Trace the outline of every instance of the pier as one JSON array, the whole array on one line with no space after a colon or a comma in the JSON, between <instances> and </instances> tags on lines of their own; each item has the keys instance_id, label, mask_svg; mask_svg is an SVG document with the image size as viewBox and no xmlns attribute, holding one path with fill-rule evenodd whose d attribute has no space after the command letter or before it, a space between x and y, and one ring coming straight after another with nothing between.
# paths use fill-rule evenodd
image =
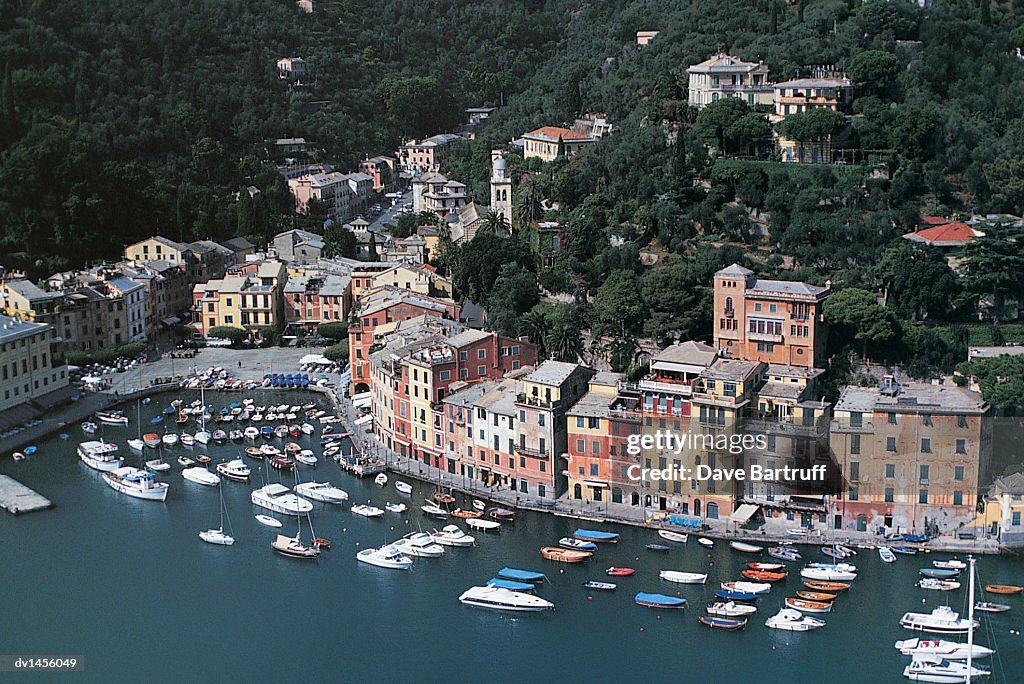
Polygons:
<instances>
[{"instance_id":1,"label":"pier","mask_svg":"<svg viewBox=\"0 0 1024 684\"><path fill-rule=\"evenodd\" d=\"M0 506L14 515L22 513L45 509L52 506L51 501L10 477L6 475L0 475Z\"/></svg>"}]
</instances>

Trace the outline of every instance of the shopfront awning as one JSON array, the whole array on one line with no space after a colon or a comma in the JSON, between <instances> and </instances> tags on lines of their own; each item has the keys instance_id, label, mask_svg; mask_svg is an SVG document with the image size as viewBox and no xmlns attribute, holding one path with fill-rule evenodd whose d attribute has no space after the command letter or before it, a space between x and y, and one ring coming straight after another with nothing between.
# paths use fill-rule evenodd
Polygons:
<instances>
[{"instance_id":1,"label":"shopfront awning","mask_svg":"<svg viewBox=\"0 0 1024 684\"><path fill-rule=\"evenodd\" d=\"M608 488L609 484L604 482L596 481L584 480L583 483L588 486L595 489L604 488Z\"/></svg>"},{"instance_id":2,"label":"shopfront awning","mask_svg":"<svg viewBox=\"0 0 1024 684\"><path fill-rule=\"evenodd\" d=\"M733 522L739 524L744 524L755 514L760 507L758 505L750 504L742 504L733 512L729 519Z\"/></svg>"},{"instance_id":3,"label":"shopfront awning","mask_svg":"<svg viewBox=\"0 0 1024 684\"><path fill-rule=\"evenodd\" d=\"M176 316L172 316L161 319L162 324L167 327L172 327L181 323L182 319Z\"/></svg>"}]
</instances>

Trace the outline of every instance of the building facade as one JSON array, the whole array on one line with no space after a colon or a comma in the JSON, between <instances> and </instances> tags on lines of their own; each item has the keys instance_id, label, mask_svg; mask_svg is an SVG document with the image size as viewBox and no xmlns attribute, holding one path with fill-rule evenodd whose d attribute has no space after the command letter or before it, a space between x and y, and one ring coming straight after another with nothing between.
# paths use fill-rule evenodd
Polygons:
<instances>
[{"instance_id":1,"label":"building facade","mask_svg":"<svg viewBox=\"0 0 1024 684\"><path fill-rule=\"evenodd\" d=\"M545 162L553 161L561 154L568 158L572 157L588 146L595 142L595 138L584 135L570 129L552 126L545 126L525 134L521 138L523 145L523 155L525 159L538 158Z\"/></svg>"},{"instance_id":2,"label":"building facade","mask_svg":"<svg viewBox=\"0 0 1024 684\"><path fill-rule=\"evenodd\" d=\"M689 67L688 104L693 107L703 108L715 101L729 97L738 97L752 107L759 106L771 106L773 102L773 90L769 80L769 68L762 62L747 62L730 55L719 53L702 62Z\"/></svg>"},{"instance_id":3,"label":"building facade","mask_svg":"<svg viewBox=\"0 0 1024 684\"><path fill-rule=\"evenodd\" d=\"M51 325L0 316L0 422L0 427L5 429L39 414L39 406L44 408L48 405L45 398L68 387L68 374L59 342ZM27 404L43 400L34 407Z\"/></svg>"}]
</instances>

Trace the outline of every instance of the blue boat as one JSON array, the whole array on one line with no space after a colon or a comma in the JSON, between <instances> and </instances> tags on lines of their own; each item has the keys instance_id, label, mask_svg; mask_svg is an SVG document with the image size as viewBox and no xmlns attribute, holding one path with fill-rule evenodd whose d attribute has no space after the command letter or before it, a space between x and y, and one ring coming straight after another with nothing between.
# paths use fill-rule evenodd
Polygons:
<instances>
[{"instance_id":1,"label":"blue boat","mask_svg":"<svg viewBox=\"0 0 1024 684\"><path fill-rule=\"evenodd\" d=\"M176 413L176 408L172 406L167 406L163 411L164 414L168 415L172 415Z\"/></svg>"},{"instance_id":2,"label":"blue boat","mask_svg":"<svg viewBox=\"0 0 1024 684\"><path fill-rule=\"evenodd\" d=\"M151 397L147 397L142 400L142 405L147 405L151 403L152 399Z\"/></svg>"},{"instance_id":3,"label":"blue boat","mask_svg":"<svg viewBox=\"0 0 1024 684\"><path fill-rule=\"evenodd\" d=\"M725 589L719 589L714 592L715 596L726 600L741 601L754 601L760 598L758 594L737 591Z\"/></svg>"},{"instance_id":4,"label":"blue boat","mask_svg":"<svg viewBox=\"0 0 1024 684\"><path fill-rule=\"evenodd\" d=\"M559 546L564 548L589 551L594 551L598 547L593 542L585 541L569 537L564 537L559 540Z\"/></svg>"},{"instance_id":5,"label":"blue boat","mask_svg":"<svg viewBox=\"0 0 1024 684\"><path fill-rule=\"evenodd\" d=\"M620 535L617 533L613 533L593 530L577 529L572 536L585 541L598 542L606 542L613 543L618 542Z\"/></svg>"},{"instance_id":6,"label":"blue boat","mask_svg":"<svg viewBox=\"0 0 1024 684\"><path fill-rule=\"evenodd\" d=\"M261 435L266 438L274 437L274 428L268 427L262 427L260 430Z\"/></svg>"},{"instance_id":7,"label":"blue boat","mask_svg":"<svg viewBox=\"0 0 1024 684\"><path fill-rule=\"evenodd\" d=\"M915 547L903 546L894 546L890 549L897 553L908 555L915 555L918 551Z\"/></svg>"},{"instance_id":8,"label":"blue boat","mask_svg":"<svg viewBox=\"0 0 1024 684\"><path fill-rule=\"evenodd\" d=\"M151 424L159 424L163 422L163 417L158 415L150 420Z\"/></svg>"},{"instance_id":9,"label":"blue boat","mask_svg":"<svg viewBox=\"0 0 1024 684\"><path fill-rule=\"evenodd\" d=\"M659 544L651 543L644 546L649 550L659 552L666 552L670 550L669 546Z\"/></svg>"},{"instance_id":10,"label":"blue boat","mask_svg":"<svg viewBox=\"0 0 1024 684\"><path fill-rule=\"evenodd\" d=\"M518 592L532 592L535 588L534 584L497 578L493 578L487 581L486 585Z\"/></svg>"},{"instance_id":11,"label":"blue boat","mask_svg":"<svg viewBox=\"0 0 1024 684\"><path fill-rule=\"evenodd\" d=\"M942 579L947 579L959 576L959 570L953 569L931 568L922 568L919 572L922 576L931 578Z\"/></svg>"},{"instance_id":12,"label":"blue boat","mask_svg":"<svg viewBox=\"0 0 1024 684\"><path fill-rule=\"evenodd\" d=\"M654 593L638 592L634 598L635 603L643 606L659 608L682 608L687 602L686 598L677 597Z\"/></svg>"},{"instance_id":13,"label":"blue boat","mask_svg":"<svg viewBox=\"0 0 1024 684\"><path fill-rule=\"evenodd\" d=\"M24 448L24 453L26 456L30 456L36 453L38 449L37 448L36 446L28 446Z\"/></svg>"},{"instance_id":14,"label":"blue boat","mask_svg":"<svg viewBox=\"0 0 1024 684\"><path fill-rule=\"evenodd\" d=\"M927 535L911 534L903 534L901 540L914 543L923 542L927 540Z\"/></svg>"},{"instance_id":15,"label":"blue boat","mask_svg":"<svg viewBox=\"0 0 1024 684\"><path fill-rule=\"evenodd\" d=\"M500 570L497 574L499 578L504 579L525 582L542 582L547 578L543 573L521 570L505 567Z\"/></svg>"},{"instance_id":16,"label":"blue boat","mask_svg":"<svg viewBox=\"0 0 1024 684\"><path fill-rule=\"evenodd\" d=\"M603 582L590 580L583 583L583 586L588 589L607 591L614 591L618 585L614 583Z\"/></svg>"}]
</instances>

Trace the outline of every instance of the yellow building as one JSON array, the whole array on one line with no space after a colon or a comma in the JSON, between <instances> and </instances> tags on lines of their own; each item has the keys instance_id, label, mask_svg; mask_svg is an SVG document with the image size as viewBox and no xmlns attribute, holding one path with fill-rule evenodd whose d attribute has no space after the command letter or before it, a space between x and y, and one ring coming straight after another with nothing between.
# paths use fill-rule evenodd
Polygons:
<instances>
[{"instance_id":1,"label":"yellow building","mask_svg":"<svg viewBox=\"0 0 1024 684\"><path fill-rule=\"evenodd\" d=\"M5 316L0 316L0 408L0 428L5 429L38 415L38 410L30 406L22 406L68 386L68 376L59 347L55 344L53 330L50 325L19 320ZM45 408L47 401L39 403Z\"/></svg>"},{"instance_id":2,"label":"yellow building","mask_svg":"<svg viewBox=\"0 0 1024 684\"><path fill-rule=\"evenodd\" d=\"M565 157L572 157L585 147L595 142L594 138L586 136L569 129L551 126L545 126L530 132L522 136L523 148L523 156L527 159L535 157L547 162L553 161L559 154L560 148Z\"/></svg>"},{"instance_id":3,"label":"yellow building","mask_svg":"<svg viewBox=\"0 0 1024 684\"><path fill-rule=\"evenodd\" d=\"M193 256L190 246L159 236L154 236L126 247L124 253L126 260L141 262L155 260L165 261L177 264L190 264Z\"/></svg>"},{"instance_id":4,"label":"yellow building","mask_svg":"<svg viewBox=\"0 0 1024 684\"><path fill-rule=\"evenodd\" d=\"M195 313L194 328L200 336L205 337L211 328L223 326L240 328L250 332L265 327L280 330L284 323L283 304L283 288L287 275L287 270L282 262L269 261L261 263L253 274L232 275L196 285L193 290L193 301Z\"/></svg>"},{"instance_id":5,"label":"yellow building","mask_svg":"<svg viewBox=\"0 0 1024 684\"><path fill-rule=\"evenodd\" d=\"M382 286L386 285L435 297L450 297L452 293L452 284L450 280L440 275L430 267L402 263L373 275L373 286Z\"/></svg>"}]
</instances>

